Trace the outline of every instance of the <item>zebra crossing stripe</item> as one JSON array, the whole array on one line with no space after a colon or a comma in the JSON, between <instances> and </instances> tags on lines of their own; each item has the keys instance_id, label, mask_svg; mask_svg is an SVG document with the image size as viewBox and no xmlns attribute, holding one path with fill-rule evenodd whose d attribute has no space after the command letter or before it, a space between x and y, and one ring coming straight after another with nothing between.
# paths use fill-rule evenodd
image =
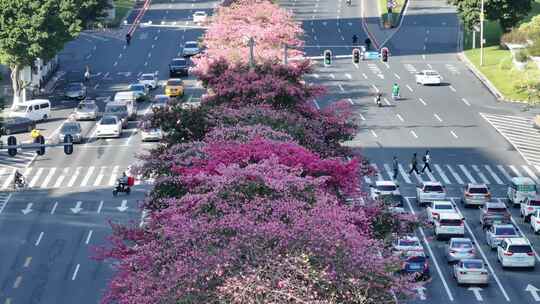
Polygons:
<instances>
[{"instance_id":1,"label":"zebra crossing stripe","mask_svg":"<svg viewBox=\"0 0 540 304\"><path fill-rule=\"evenodd\" d=\"M435 164L434 166L435 170L436 170L443 180L445 184L451 184L451 182L443 171L441 167L439 165Z\"/></svg>"},{"instance_id":2,"label":"zebra crossing stripe","mask_svg":"<svg viewBox=\"0 0 540 304\"><path fill-rule=\"evenodd\" d=\"M80 187L82 187L86 186L92 174L95 169L95 167L94 166L90 166L88 169L87 173L80 185Z\"/></svg>"},{"instance_id":3,"label":"zebra crossing stripe","mask_svg":"<svg viewBox=\"0 0 540 304\"><path fill-rule=\"evenodd\" d=\"M461 169L461 170L466 176L471 183L475 183L476 185L477 181L474 178L466 168L464 165L461 164L457 166Z\"/></svg>"},{"instance_id":4,"label":"zebra crossing stripe","mask_svg":"<svg viewBox=\"0 0 540 304\"><path fill-rule=\"evenodd\" d=\"M537 183L539 183L540 181L536 175L528 166L522 165L522 167L529 176Z\"/></svg>"},{"instance_id":5,"label":"zebra crossing stripe","mask_svg":"<svg viewBox=\"0 0 540 304\"><path fill-rule=\"evenodd\" d=\"M377 175L377 179L378 181L383 180L382 173L379 169L377 165L373 163L372 166L375 170Z\"/></svg>"},{"instance_id":6,"label":"zebra crossing stripe","mask_svg":"<svg viewBox=\"0 0 540 304\"><path fill-rule=\"evenodd\" d=\"M464 183L460 176L458 175L450 165L446 165L447 168L450 172L454 178L459 184L463 185Z\"/></svg>"},{"instance_id":7,"label":"zebra crossing stripe","mask_svg":"<svg viewBox=\"0 0 540 304\"><path fill-rule=\"evenodd\" d=\"M94 183L94 186L98 186L100 185L102 180L104 176L104 172L106 168L107 167L101 167L101 168L97 177Z\"/></svg>"},{"instance_id":8,"label":"zebra crossing stripe","mask_svg":"<svg viewBox=\"0 0 540 304\"><path fill-rule=\"evenodd\" d=\"M117 178L116 176L118 175L119 166L114 166L112 172L111 176L109 180L109 186L114 186Z\"/></svg>"},{"instance_id":9,"label":"zebra crossing stripe","mask_svg":"<svg viewBox=\"0 0 540 304\"><path fill-rule=\"evenodd\" d=\"M477 165L472 165L472 166L474 170L481 179L483 182L483 183L487 185L490 184L489 180L487 179L483 173L482 173Z\"/></svg>"},{"instance_id":10,"label":"zebra crossing stripe","mask_svg":"<svg viewBox=\"0 0 540 304\"><path fill-rule=\"evenodd\" d=\"M501 185L504 184L502 181L495 173L489 165L485 165L484 167L485 167L488 172L489 172L492 177L497 183L497 184Z\"/></svg>"},{"instance_id":11,"label":"zebra crossing stripe","mask_svg":"<svg viewBox=\"0 0 540 304\"><path fill-rule=\"evenodd\" d=\"M518 171L516 167L512 165L509 165L509 168L513 171L516 176L521 177L522 177L522 174Z\"/></svg>"},{"instance_id":12,"label":"zebra crossing stripe","mask_svg":"<svg viewBox=\"0 0 540 304\"><path fill-rule=\"evenodd\" d=\"M14 177L14 170L12 170L12 172L7 173L9 174L4 183L2 186L2 189L7 189L11 183Z\"/></svg>"},{"instance_id":13,"label":"zebra crossing stripe","mask_svg":"<svg viewBox=\"0 0 540 304\"><path fill-rule=\"evenodd\" d=\"M65 167L67 168L64 168L62 174L57 180L53 187L55 188L59 188L61 184L65 178L66 175L69 171L69 167Z\"/></svg>"},{"instance_id":14,"label":"zebra crossing stripe","mask_svg":"<svg viewBox=\"0 0 540 304\"><path fill-rule=\"evenodd\" d=\"M68 184L67 187L73 187L74 184L80 173L80 169L81 171L82 167L77 167L74 174L73 174L71 179Z\"/></svg>"},{"instance_id":15,"label":"zebra crossing stripe","mask_svg":"<svg viewBox=\"0 0 540 304\"><path fill-rule=\"evenodd\" d=\"M430 171L425 171L432 182L438 181L437 180L434 176Z\"/></svg>"},{"instance_id":16,"label":"zebra crossing stripe","mask_svg":"<svg viewBox=\"0 0 540 304\"><path fill-rule=\"evenodd\" d=\"M406 183L410 184L411 182L411 181L408 175L401 164L398 164L398 168L400 173L402 177L405 181Z\"/></svg>"},{"instance_id":17,"label":"zebra crossing stripe","mask_svg":"<svg viewBox=\"0 0 540 304\"><path fill-rule=\"evenodd\" d=\"M418 182L419 184L420 182L420 184L424 182L421 176L415 172L413 174L416 178Z\"/></svg>"},{"instance_id":18,"label":"zebra crossing stripe","mask_svg":"<svg viewBox=\"0 0 540 304\"><path fill-rule=\"evenodd\" d=\"M511 181L512 178L507 172L502 165L497 165L497 167L505 177L507 180Z\"/></svg>"},{"instance_id":19,"label":"zebra crossing stripe","mask_svg":"<svg viewBox=\"0 0 540 304\"><path fill-rule=\"evenodd\" d=\"M36 174L31 181L29 185L30 188L33 188L41 176L44 170L44 168L39 168Z\"/></svg>"},{"instance_id":20,"label":"zebra crossing stripe","mask_svg":"<svg viewBox=\"0 0 540 304\"><path fill-rule=\"evenodd\" d=\"M390 165L385 163L384 166L384 168L386 172L389 177L389 179L393 179L393 173L391 167L390 169Z\"/></svg>"},{"instance_id":21,"label":"zebra crossing stripe","mask_svg":"<svg viewBox=\"0 0 540 304\"><path fill-rule=\"evenodd\" d=\"M47 187L55 172L56 172L56 168L54 167L52 168L51 168L49 172L44 181L40 187L42 188L46 188Z\"/></svg>"}]
</instances>

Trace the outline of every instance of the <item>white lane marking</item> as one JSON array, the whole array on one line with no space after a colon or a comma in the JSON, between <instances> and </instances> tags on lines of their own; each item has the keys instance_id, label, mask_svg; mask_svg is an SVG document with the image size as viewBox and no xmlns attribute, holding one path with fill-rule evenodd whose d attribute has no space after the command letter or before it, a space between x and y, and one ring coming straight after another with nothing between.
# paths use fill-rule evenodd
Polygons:
<instances>
[{"instance_id":1,"label":"white lane marking","mask_svg":"<svg viewBox=\"0 0 540 304\"><path fill-rule=\"evenodd\" d=\"M466 229L467 229L468 233L473 239L474 243L481 255L484 261L487 265L491 273L491 274L497 283L500 289L507 301L511 301L510 300L506 292L497 275L486 256L484 252L479 244L480 244L476 238L476 237L466 220L463 220ZM451 198L452 201L458 210L461 215L463 216L463 214L456 203L454 199L455 198Z\"/></svg>"},{"instance_id":2,"label":"white lane marking","mask_svg":"<svg viewBox=\"0 0 540 304\"><path fill-rule=\"evenodd\" d=\"M14 177L14 173L13 173L15 169L11 170L13 171L12 173L8 173L9 175L7 179L5 181L2 186L2 189L7 189L10 185ZM6 170L7 172L7 169Z\"/></svg>"},{"instance_id":3,"label":"white lane marking","mask_svg":"<svg viewBox=\"0 0 540 304\"><path fill-rule=\"evenodd\" d=\"M459 184L463 185L464 183L463 181L460 177L454 170L450 165L446 165L447 168L450 172L454 178Z\"/></svg>"},{"instance_id":4,"label":"white lane marking","mask_svg":"<svg viewBox=\"0 0 540 304\"><path fill-rule=\"evenodd\" d=\"M425 106L427 106L426 102L421 98L419 98L419 101Z\"/></svg>"},{"instance_id":5,"label":"white lane marking","mask_svg":"<svg viewBox=\"0 0 540 304\"><path fill-rule=\"evenodd\" d=\"M509 165L508 167L513 171L516 176L521 177L522 177L521 171L520 173L514 165Z\"/></svg>"},{"instance_id":6,"label":"white lane marking","mask_svg":"<svg viewBox=\"0 0 540 304\"><path fill-rule=\"evenodd\" d=\"M385 163L383 166L385 170L386 173L391 180L393 176L393 174L392 169L391 169L389 164Z\"/></svg>"},{"instance_id":7,"label":"white lane marking","mask_svg":"<svg viewBox=\"0 0 540 304\"><path fill-rule=\"evenodd\" d=\"M319 79L319 75L315 73L313 75L314 78Z\"/></svg>"},{"instance_id":8,"label":"white lane marking","mask_svg":"<svg viewBox=\"0 0 540 304\"><path fill-rule=\"evenodd\" d=\"M345 91L345 90L341 84L338 84L339 89L343 92Z\"/></svg>"},{"instance_id":9,"label":"white lane marking","mask_svg":"<svg viewBox=\"0 0 540 304\"><path fill-rule=\"evenodd\" d=\"M44 235L44 234L43 230L42 233L41 231L35 243L35 246L38 246L40 243Z\"/></svg>"},{"instance_id":10,"label":"white lane marking","mask_svg":"<svg viewBox=\"0 0 540 304\"><path fill-rule=\"evenodd\" d=\"M365 121L366 120L364 116L360 113L359 112L359 116L361 120Z\"/></svg>"},{"instance_id":11,"label":"white lane marking","mask_svg":"<svg viewBox=\"0 0 540 304\"><path fill-rule=\"evenodd\" d=\"M480 178L483 182L484 184L489 185L490 183L489 181L481 171L479 167L476 165L472 165L473 168L476 173Z\"/></svg>"},{"instance_id":12,"label":"white lane marking","mask_svg":"<svg viewBox=\"0 0 540 304\"><path fill-rule=\"evenodd\" d=\"M15 289L19 287L22 281L22 277L23 278L20 274L19 277L18 275L13 285L14 290Z\"/></svg>"},{"instance_id":13,"label":"white lane marking","mask_svg":"<svg viewBox=\"0 0 540 304\"><path fill-rule=\"evenodd\" d=\"M456 92L456 89L451 85L448 87L454 92Z\"/></svg>"},{"instance_id":14,"label":"white lane marking","mask_svg":"<svg viewBox=\"0 0 540 304\"><path fill-rule=\"evenodd\" d=\"M109 180L109 186L114 186L116 181L116 177L118 173L119 168L118 164L117 166L114 166Z\"/></svg>"},{"instance_id":15,"label":"white lane marking","mask_svg":"<svg viewBox=\"0 0 540 304\"><path fill-rule=\"evenodd\" d=\"M462 98L461 99L467 106L471 106L471 104L466 100L468 99Z\"/></svg>"},{"instance_id":16,"label":"white lane marking","mask_svg":"<svg viewBox=\"0 0 540 304\"><path fill-rule=\"evenodd\" d=\"M477 182L471 174L464 165L460 164L458 166L465 175L469 180L469 182L476 184Z\"/></svg>"},{"instance_id":17,"label":"white lane marking","mask_svg":"<svg viewBox=\"0 0 540 304\"><path fill-rule=\"evenodd\" d=\"M27 257L25 260L25 262L23 266L24 268L28 268L31 262L32 258L33 257Z\"/></svg>"},{"instance_id":18,"label":"white lane marking","mask_svg":"<svg viewBox=\"0 0 540 304\"><path fill-rule=\"evenodd\" d=\"M365 78L363 79L368 79L367 75L364 73L362 73L362 76Z\"/></svg>"},{"instance_id":19,"label":"white lane marking","mask_svg":"<svg viewBox=\"0 0 540 304\"><path fill-rule=\"evenodd\" d=\"M82 187L86 186L89 180L95 169L95 167L94 166L90 166L88 169L87 173L80 185L80 187Z\"/></svg>"},{"instance_id":20,"label":"white lane marking","mask_svg":"<svg viewBox=\"0 0 540 304\"><path fill-rule=\"evenodd\" d=\"M457 139L458 137L456 133L452 130L450 132L453 137Z\"/></svg>"},{"instance_id":21,"label":"white lane marking","mask_svg":"<svg viewBox=\"0 0 540 304\"><path fill-rule=\"evenodd\" d=\"M489 172L492 177L497 183L497 184L501 185L503 184L502 180L498 177L489 165L485 165L484 167L485 167L488 172Z\"/></svg>"},{"instance_id":22,"label":"white lane marking","mask_svg":"<svg viewBox=\"0 0 540 304\"><path fill-rule=\"evenodd\" d=\"M91 237L93 233L93 230L89 230L89 232L86 239L85 244L86 244L88 245L90 241Z\"/></svg>"},{"instance_id":23,"label":"white lane marking","mask_svg":"<svg viewBox=\"0 0 540 304\"><path fill-rule=\"evenodd\" d=\"M345 73L346 79L347 77L350 81L352 78L351 74L347 73Z\"/></svg>"},{"instance_id":24,"label":"white lane marking","mask_svg":"<svg viewBox=\"0 0 540 304\"><path fill-rule=\"evenodd\" d=\"M375 169L375 172L377 172L377 180L379 181L383 180L383 177L381 173L382 172L374 162L373 164L370 165Z\"/></svg>"},{"instance_id":25,"label":"white lane marking","mask_svg":"<svg viewBox=\"0 0 540 304\"><path fill-rule=\"evenodd\" d=\"M386 97L382 99L384 100L384 101L387 106L391 106L391 104L387 98Z\"/></svg>"},{"instance_id":26,"label":"white lane marking","mask_svg":"<svg viewBox=\"0 0 540 304\"><path fill-rule=\"evenodd\" d=\"M141 214L141 218L140 222L139 227L143 227L144 224L147 216L148 216L148 211L145 209L144 208Z\"/></svg>"},{"instance_id":27,"label":"white lane marking","mask_svg":"<svg viewBox=\"0 0 540 304\"><path fill-rule=\"evenodd\" d=\"M390 69L390 67L388 63L384 62L382 63L387 67L385 68Z\"/></svg>"},{"instance_id":28,"label":"white lane marking","mask_svg":"<svg viewBox=\"0 0 540 304\"><path fill-rule=\"evenodd\" d=\"M430 246L423 229L424 228L420 227L418 228L422 237L423 241L427 248L429 252L431 259L433 262L439 276L440 277L446 292L450 300L450 301L454 301L454 299L446 280L442 273L441 268L438 263L435 255ZM405 201L406 201L410 211L414 215L416 214L408 197L405 197Z\"/></svg>"},{"instance_id":29,"label":"white lane marking","mask_svg":"<svg viewBox=\"0 0 540 304\"><path fill-rule=\"evenodd\" d=\"M451 184L451 182L446 175L442 169L438 164L434 164L434 166L435 170L436 170L443 180L445 184Z\"/></svg>"},{"instance_id":30,"label":"white lane marking","mask_svg":"<svg viewBox=\"0 0 540 304\"><path fill-rule=\"evenodd\" d=\"M319 110L321 109L317 101L315 100L313 100L313 102L316 108Z\"/></svg>"},{"instance_id":31,"label":"white lane marking","mask_svg":"<svg viewBox=\"0 0 540 304\"><path fill-rule=\"evenodd\" d=\"M376 138L378 137L376 133L372 130L370 130L371 134Z\"/></svg>"},{"instance_id":32,"label":"white lane marking","mask_svg":"<svg viewBox=\"0 0 540 304\"><path fill-rule=\"evenodd\" d=\"M331 79L335 79L335 75L332 73L330 73L329 76Z\"/></svg>"},{"instance_id":33,"label":"white lane marking","mask_svg":"<svg viewBox=\"0 0 540 304\"><path fill-rule=\"evenodd\" d=\"M122 57L122 53L120 53L118 58L121 59Z\"/></svg>"},{"instance_id":34,"label":"white lane marking","mask_svg":"<svg viewBox=\"0 0 540 304\"><path fill-rule=\"evenodd\" d=\"M371 84L371 85L376 92L379 92L379 89L373 84Z\"/></svg>"},{"instance_id":35,"label":"white lane marking","mask_svg":"<svg viewBox=\"0 0 540 304\"><path fill-rule=\"evenodd\" d=\"M68 187L73 187L74 184L80 173L80 170L83 168L81 167L77 167L74 174L73 175L67 186Z\"/></svg>"},{"instance_id":36,"label":"white lane marking","mask_svg":"<svg viewBox=\"0 0 540 304\"><path fill-rule=\"evenodd\" d=\"M434 113L434 117L440 122L442 122L443 121L438 114Z\"/></svg>"},{"instance_id":37,"label":"white lane marking","mask_svg":"<svg viewBox=\"0 0 540 304\"><path fill-rule=\"evenodd\" d=\"M507 180L511 181L512 177L510 176L502 165L497 165L497 167L502 174L504 175Z\"/></svg>"},{"instance_id":38,"label":"white lane marking","mask_svg":"<svg viewBox=\"0 0 540 304\"><path fill-rule=\"evenodd\" d=\"M536 175L528 166L524 165L522 165L522 167L527 174L534 180L537 184L540 183L540 181Z\"/></svg>"},{"instance_id":39,"label":"white lane marking","mask_svg":"<svg viewBox=\"0 0 540 304\"><path fill-rule=\"evenodd\" d=\"M75 280L80 267L80 264L77 264L75 268L74 272L71 279L72 279L73 282Z\"/></svg>"},{"instance_id":40,"label":"white lane marking","mask_svg":"<svg viewBox=\"0 0 540 304\"><path fill-rule=\"evenodd\" d=\"M427 66L429 69L433 69L432 65L428 63L427 62Z\"/></svg>"},{"instance_id":41,"label":"white lane marking","mask_svg":"<svg viewBox=\"0 0 540 304\"><path fill-rule=\"evenodd\" d=\"M400 114L396 114L397 118L402 122L404 122L404 120Z\"/></svg>"},{"instance_id":42,"label":"white lane marking","mask_svg":"<svg viewBox=\"0 0 540 304\"><path fill-rule=\"evenodd\" d=\"M58 205L58 202L55 202L50 212L50 213L52 216L55 212Z\"/></svg>"},{"instance_id":43,"label":"white lane marking","mask_svg":"<svg viewBox=\"0 0 540 304\"><path fill-rule=\"evenodd\" d=\"M63 172L57 180L53 187L56 188L60 187L61 184L65 178L68 171L69 171L69 167L67 167L63 169Z\"/></svg>"},{"instance_id":44,"label":"white lane marking","mask_svg":"<svg viewBox=\"0 0 540 304\"><path fill-rule=\"evenodd\" d=\"M39 168L36 174L32 180L31 181L29 185L30 188L33 188L41 176L44 170L44 168Z\"/></svg>"},{"instance_id":45,"label":"white lane marking","mask_svg":"<svg viewBox=\"0 0 540 304\"><path fill-rule=\"evenodd\" d=\"M105 201L101 200L98 206L96 213L100 213L102 209L104 202Z\"/></svg>"},{"instance_id":46,"label":"white lane marking","mask_svg":"<svg viewBox=\"0 0 540 304\"><path fill-rule=\"evenodd\" d=\"M394 75L397 79L401 79L399 75L395 73L394 72Z\"/></svg>"},{"instance_id":47,"label":"white lane marking","mask_svg":"<svg viewBox=\"0 0 540 304\"><path fill-rule=\"evenodd\" d=\"M101 182L104 177L104 172L106 168L105 166L102 166L94 183L94 186L98 186L102 183Z\"/></svg>"},{"instance_id":48,"label":"white lane marking","mask_svg":"<svg viewBox=\"0 0 540 304\"><path fill-rule=\"evenodd\" d=\"M426 57L425 54L422 54L422 57L425 61Z\"/></svg>"},{"instance_id":49,"label":"white lane marking","mask_svg":"<svg viewBox=\"0 0 540 304\"><path fill-rule=\"evenodd\" d=\"M351 98L347 98L347 101L352 105L354 105L354 103L352 99Z\"/></svg>"},{"instance_id":50,"label":"white lane marking","mask_svg":"<svg viewBox=\"0 0 540 304\"><path fill-rule=\"evenodd\" d=\"M412 137L418 138L417 134L413 131L415 130L411 130L410 133L414 136Z\"/></svg>"},{"instance_id":51,"label":"white lane marking","mask_svg":"<svg viewBox=\"0 0 540 304\"><path fill-rule=\"evenodd\" d=\"M398 168L400 173L402 177L406 182L408 184L412 183L411 182L411 181L407 173L401 164L398 164Z\"/></svg>"}]
</instances>

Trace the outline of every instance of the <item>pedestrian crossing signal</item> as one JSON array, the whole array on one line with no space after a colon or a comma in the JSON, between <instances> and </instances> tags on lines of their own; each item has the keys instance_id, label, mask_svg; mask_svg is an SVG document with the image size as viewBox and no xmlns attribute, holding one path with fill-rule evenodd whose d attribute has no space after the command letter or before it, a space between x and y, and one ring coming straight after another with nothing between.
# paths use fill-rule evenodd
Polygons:
<instances>
[{"instance_id":1,"label":"pedestrian crossing signal","mask_svg":"<svg viewBox=\"0 0 540 304\"><path fill-rule=\"evenodd\" d=\"M73 139L72 135L68 134L67 133L64 137L64 153L67 155L69 155L73 153Z\"/></svg>"},{"instance_id":2,"label":"pedestrian crossing signal","mask_svg":"<svg viewBox=\"0 0 540 304\"><path fill-rule=\"evenodd\" d=\"M38 135L34 140L35 145L36 144L40 144L41 145L36 151L37 154L41 156L45 154L45 148L44 143L45 145L45 140L43 136L42 135Z\"/></svg>"},{"instance_id":3,"label":"pedestrian crossing signal","mask_svg":"<svg viewBox=\"0 0 540 304\"><path fill-rule=\"evenodd\" d=\"M8 149L8 155L12 157L16 156L17 152L17 148L11 146L16 146L17 144L17 140L15 136L9 136L8 139L8 146L10 146Z\"/></svg>"},{"instance_id":4,"label":"pedestrian crossing signal","mask_svg":"<svg viewBox=\"0 0 540 304\"><path fill-rule=\"evenodd\" d=\"M352 53L353 63L357 63L356 64L360 62L360 50L356 48L354 48Z\"/></svg>"},{"instance_id":5,"label":"pedestrian crossing signal","mask_svg":"<svg viewBox=\"0 0 540 304\"><path fill-rule=\"evenodd\" d=\"M325 50L324 53L324 65L327 66L331 65L332 61L332 52L329 50Z\"/></svg>"}]
</instances>

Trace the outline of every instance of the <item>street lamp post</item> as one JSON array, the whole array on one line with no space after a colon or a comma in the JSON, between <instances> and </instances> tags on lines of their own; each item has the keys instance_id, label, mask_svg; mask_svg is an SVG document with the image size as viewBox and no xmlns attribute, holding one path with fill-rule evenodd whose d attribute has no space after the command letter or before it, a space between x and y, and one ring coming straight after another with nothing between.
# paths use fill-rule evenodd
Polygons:
<instances>
[{"instance_id":1,"label":"street lamp post","mask_svg":"<svg viewBox=\"0 0 540 304\"><path fill-rule=\"evenodd\" d=\"M254 66L254 48L255 42L253 37L250 37L248 41L249 51L249 62L250 68L253 68Z\"/></svg>"},{"instance_id":2,"label":"street lamp post","mask_svg":"<svg viewBox=\"0 0 540 304\"><path fill-rule=\"evenodd\" d=\"M484 0L481 0L481 4L480 21L480 66L483 66L484 60L483 55L484 49L483 51L484 39Z\"/></svg>"}]
</instances>

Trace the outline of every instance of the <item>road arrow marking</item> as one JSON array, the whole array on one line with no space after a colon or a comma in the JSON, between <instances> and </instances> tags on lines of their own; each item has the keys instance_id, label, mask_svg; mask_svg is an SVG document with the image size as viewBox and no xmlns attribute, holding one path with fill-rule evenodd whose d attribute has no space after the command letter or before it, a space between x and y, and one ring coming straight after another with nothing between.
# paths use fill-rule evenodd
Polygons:
<instances>
[{"instance_id":1,"label":"road arrow marking","mask_svg":"<svg viewBox=\"0 0 540 304\"><path fill-rule=\"evenodd\" d=\"M425 292L426 288L422 286L418 287L417 286L416 290L421 301L422 300L426 300L426 297Z\"/></svg>"},{"instance_id":2,"label":"road arrow marking","mask_svg":"<svg viewBox=\"0 0 540 304\"><path fill-rule=\"evenodd\" d=\"M475 296L477 301L483 301L483 298L480 292L481 292L482 288L476 287L469 287L468 290L473 292L474 296Z\"/></svg>"},{"instance_id":3,"label":"road arrow marking","mask_svg":"<svg viewBox=\"0 0 540 304\"><path fill-rule=\"evenodd\" d=\"M77 205L73 208L70 208L71 211L75 214L79 213L84 208L81 208L82 202L83 201L79 201L75 204Z\"/></svg>"},{"instance_id":4,"label":"road arrow marking","mask_svg":"<svg viewBox=\"0 0 540 304\"><path fill-rule=\"evenodd\" d=\"M20 211L24 214L25 215L26 215L32 211L32 209L33 203L28 203L26 208Z\"/></svg>"},{"instance_id":5,"label":"road arrow marking","mask_svg":"<svg viewBox=\"0 0 540 304\"><path fill-rule=\"evenodd\" d=\"M121 212L123 212L127 210L128 209L127 204L127 200L122 200L121 205L118 207L116 208Z\"/></svg>"},{"instance_id":6,"label":"road arrow marking","mask_svg":"<svg viewBox=\"0 0 540 304\"><path fill-rule=\"evenodd\" d=\"M539 289L534 286L530 284L528 284L525 290L526 291L530 292L532 296L534 299L534 301L539 302L540 300L540 295L538 293Z\"/></svg>"}]
</instances>

